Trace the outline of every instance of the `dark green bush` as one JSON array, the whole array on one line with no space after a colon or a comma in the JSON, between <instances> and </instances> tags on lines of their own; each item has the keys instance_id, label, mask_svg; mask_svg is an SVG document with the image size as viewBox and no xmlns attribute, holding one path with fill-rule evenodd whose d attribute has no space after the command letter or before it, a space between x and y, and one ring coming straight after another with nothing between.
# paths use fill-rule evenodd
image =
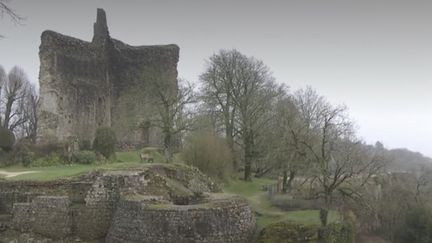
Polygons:
<instances>
[{"instance_id":1,"label":"dark green bush","mask_svg":"<svg viewBox=\"0 0 432 243\"><path fill-rule=\"evenodd\" d=\"M32 160L31 166L34 167L43 167L56 166L65 164L65 162L61 157L61 156L55 153L51 153L50 155L39 158L33 161Z\"/></svg>"},{"instance_id":2,"label":"dark green bush","mask_svg":"<svg viewBox=\"0 0 432 243\"><path fill-rule=\"evenodd\" d=\"M95 138L93 144L93 149L98 153L102 155L107 159L111 158L115 156L115 148L117 141L116 136L114 132L111 128L105 127L107 128L98 128L96 132Z\"/></svg>"},{"instance_id":3,"label":"dark green bush","mask_svg":"<svg viewBox=\"0 0 432 243\"><path fill-rule=\"evenodd\" d=\"M0 127L0 148L7 152L12 150L13 147L15 142L15 135L9 130L3 127Z\"/></svg>"},{"instance_id":4,"label":"dark green bush","mask_svg":"<svg viewBox=\"0 0 432 243\"><path fill-rule=\"evenodd\" d=\"M23 140L19 141L16 145L14 149L13 156L15 163L16 164L21 164L25 167L27 167L31 165L31 164L35 159L35 153L32 151L34 150L32 142L28 140Z\"/></svg>"},{"instance_id":5,"label":"dark green bush","mask_svg":"<svg viewBox=\"0 0 432 243\"><path fill-rule=\"evenodd\" d=\"M79 142L79 149L83 151L84 150L90 150L92 149L91 145L91 141L89 140L83 140Z\"/></svg>"},{"instance_id":6,"label":"dark green bush","mask_svg":"<svg viewBox=\"0 0 432 243\"><path fill-rule=\"evenodd\" d=\"M25 167L29 167L34 160L35 159L35 155L34 152L28 151L24 151L26 152L21 153L20 158L20 163Z\"/></svg>"},{"instance_id":7,"label":"dark green bush","mask_svg":"<svg viewBox=\"0 0 432 243\"><path fill-rule=\"evenodd\" d=\"M92 151L78 151L73 153L72 158L73 162L79 164L91 164L95 162L96 160L96 156L94 152Z\"/></svg>"},{"instance_id":8,"label":"dark green bush","mask_svg":"<svg viewBox=\"0 0 432 243\"><path fill-rule=\"evenodd\" d=\"M350 223L331 223L326 226L321 228L319 231L319 242L322 243L354 243L355 241L355 234L356 236L355 226Z\"/></svg>"},{"instance_id":9,"label":"dark green bush","mask_svg":"<svg viewBox=\"0 0 432 243\"><path fill-rule=\"evenodd\" d=\"M11 160L12 162L11 157L11 153L9 153L5 151L1 148L0 149L0 167L3 167L11 165Z\"/></svg>"},{"instance_id":10,"label":"dark green bush","mask_svg":"<svg viewBox=\"0 0 432 243\"><path fill-rule=\"evenodd\" d=\"M287 221L288 222L280 222L271 224L263 229L260 233L257 243L261 243L308 243L317 242L318 236L318 226L314 225L305 225Z\"/></svg>"},{"instance_id":11,"label":"dark green bush","mask_svg":"<svg viewBox=\"0 0 432 243\"><path fill-rule=\"evenodd\" d=\"M35 146L34 147L34 151L38 157L45 157L50 155L54 153L55 154L62 155L64 154L65 146L63 143L54 142L50 142L50 143L43 144L39 144Z\"/></svg>"}]
</instances>

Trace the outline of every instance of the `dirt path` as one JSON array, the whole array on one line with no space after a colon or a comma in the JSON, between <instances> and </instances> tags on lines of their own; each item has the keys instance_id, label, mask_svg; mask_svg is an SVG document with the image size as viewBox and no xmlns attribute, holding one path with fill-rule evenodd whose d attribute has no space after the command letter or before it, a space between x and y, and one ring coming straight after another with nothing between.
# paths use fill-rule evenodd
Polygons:
<instances>
[{"instance_id":1,"label":"dirt path","mask_svg":"<svg viewBox=\"0 0 432 243\"><path fill-rule=\"evenodd\" d=\"M33 173L39 173L39 171L31 171L15 172L9 172L0 170L0 176L5 176L3 177L8 178L15 177L21 175Z\"/></svg>"}]
</instances>

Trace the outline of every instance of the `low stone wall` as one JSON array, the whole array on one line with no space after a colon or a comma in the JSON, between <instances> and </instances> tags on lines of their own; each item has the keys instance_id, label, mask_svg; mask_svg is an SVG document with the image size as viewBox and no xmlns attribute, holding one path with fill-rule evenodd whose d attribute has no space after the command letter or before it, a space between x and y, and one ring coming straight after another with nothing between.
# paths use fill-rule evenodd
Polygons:
<instances>
[{"instance_id":1,"label":"low stone wall","mask_svg":"<svg viewBox=\"0 0 432 243\"><path fill-rule=\"evenodd\" d=\"M12 224L14 229L21 232L32 232L52 238L57 239L62 239L68 236L74 235L84 240L90 240L104 238L107 233L111 223L112 217L115 207L115 203L119 198L116 182L113 182L111 177L101 177L95 179L92 183L84 182L69 181L52 183L36 182L15 183L11 188L8 188L9 192L0 193L0 201L4 202L4 212L13 215L12 220ZM47 194L52 193L57 196L36 196L42 194ZM38 188L33 194L30 194L32 188ZM52 189L53 185L57 190ZM29 193L29 196L23 197Z\"/></svg>"},{"instance_id":2,"label":"low stone wall","mask_svg":"<svg viewBox=\"0 0 432 243\"><path fill-rule=\"evenodd\" d=\"M12 235L28 234L48 239L54 242L66 242L104 240L108 242L165 242L240 242L248 242L255 229L255 220L252 212L245 200L235 197L227 197L217 193L218 189L217 185L197 170L183 165L169 165L155 164L140 170L96 172L73 179L48 182L24 182L0 181L0 216L5 216L5 224ZM3 219L0 223L0 236L2 225Z\"/></svg>"},{"instance_id":3,"label":"low stone wall","mask_svg":"<svg viewBox=\"0 0 432 243\"><path fill-rule=\"evenodd\" d=\"M226 198L224 199L216 199L206 203L193 205L148 204L140 200L122 200L119 205L115 214L111 228L106 239L107 243L123 242L126 243L143 242L154 243L168 243L173 242L180 243L184 242L219 243L243 243L250 242L250 238L254 233L256 224L253 213L245 200L238 198Z\"/></svg>"},{"instance_id":4,"label":"low stone wall","mask_svg":"<svg viewBox=\"0 0 432 243\"><path fill-rule=\"evenodd\" d=\"M12 227L20 231L21 232L26 232L30 230L32 226L33 221L32 220L32 215L31 204L29 203L16 203L13 205L12 216L13 214L12 221Z\"/></svg>"},{"instance_id":5,"label":"low stone wall","mask_svg":"<svg viewBox=\"0 0 432 243\"><path fill-rule=\"evenodd\" d=\"M74 205L72 209L73 215L74 225L74 235L78 237L83 240L87 240L100 239L105 237L111 224L112 218L112 210L104 207L89 207L85 205Z\"/></svg>"},{"instance_id":6,"label":"low stone wall","mask_svg":"<svg viewBox=\"0 0 432 243\"><path fill-rule=\"evenodd\" d=\"M86 181L80 182L76 182L65 180L58 180L54 181L43 182L33 181L1 181L0 186L0 214L11 214L15 203L29 203L38 196L50 195L63 196L69 196L72 202L83 202L92 183Z\"/></svg>"},{"instance_id":7,"label":"low stone wall","mask_svg":"<svg viewBox=\"0 0 432 243\"><path fill-rule=\"evenodd\" d=\"M105 237L111 224L113 214L115 210L116 204L120 195L118 181L119 178L110 176L97 177L86 194L82 204L73 204L74 228L74 232L76 236L86 240L97 239Z\"/></svg>"},{"instance_id":8,"label":"low stone wall","mask_svg":"<svg viewBox=\"0 0 432 243\"><path fill-rule=\"evenodd\" d=\"M72 234L72 220L70 212L70 201L68 197L62 196L58 197L50 196L36 197L31 204L32 216L34 219L33 226L32 228L34 232L54 239L63 239Z\"/></svg>"}]
</instances>

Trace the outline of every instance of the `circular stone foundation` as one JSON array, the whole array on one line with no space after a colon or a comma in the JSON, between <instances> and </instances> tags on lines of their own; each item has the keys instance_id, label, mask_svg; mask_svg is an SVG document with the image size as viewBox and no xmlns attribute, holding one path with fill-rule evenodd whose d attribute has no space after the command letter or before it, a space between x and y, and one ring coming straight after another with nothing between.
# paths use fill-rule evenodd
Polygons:
<instances>
[{"instance_id":1,"label":"circular stone foundation","mask_svg":"<svg viewBox=\"0 0 432 243\"><path fill-rule=\"evenodd\" d=\"M142 242L157 243L161 242L168 243L173 242L180 243L184 242L231 243L244 243L249 242L255 231L256 223L253 213L247 202L243 199L236 197L213 195L209 200L200 204L186 205L160 204L151 204L139 199L124 199L119 202L112 224L106 239L108 243L120 242L129 243Z\"/></svg>"}]
</instances>

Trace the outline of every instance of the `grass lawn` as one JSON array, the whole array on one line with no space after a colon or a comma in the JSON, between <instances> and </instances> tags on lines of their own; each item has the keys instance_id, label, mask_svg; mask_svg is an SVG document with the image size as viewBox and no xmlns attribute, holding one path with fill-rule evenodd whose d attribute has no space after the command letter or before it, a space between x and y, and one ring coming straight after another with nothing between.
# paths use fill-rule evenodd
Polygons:
<instances>
[{"instance_id":1,"label":"grass lawn","mask_svg":"<svg viewBox=\"0 0 432 243\"><path fill-rule=\"evenodd\" d=\"M29 167L31 168L18 167L2 168L1 170L8 172L36 171L34 173L26 174L8 178L8 180L27 180L46 181L63 178L68 178L76 176L87 173L87 172L99 169L102 170L109 170L127 168L134 168L145 165L143 163L131 162L123 162L119 163L96 164L88 165L81 165L77 164L71 165L66 165L46 167Z\"/></svg>"},{"instance_id":2,"label":"grass lawn","mask_svg":"<svg viewBox=\"0 0 432 243\"><path fill-rule=\"evenodd\" d=\"M141 162L139 151L128 151L116 152L116 161L106 163L85 165L81 164L63 165L44 167L28 167L16 166L4 168L0 168L0 171L13 172L36 171L36 173L25 174L7 178L9 180L32 180L45 181L62 178L68 178L86 173L93 170L110 170L132 168L144 166L146 163ZM151 153L154 159L154 163L164 163L165 161L163 156L156 152ZM179 162L177 154L174 161ZM0 179L5 176L0 175Z\"/></svg>"},{"instance_id":3,"label":"grass lawn","mask_svg":"<svg viewBox=\"0 0 432 243\"><path fill-rule=\"evenodd\" d=\"M62 178L68 178L79 175L84 174L90 171L99 169L102 170L109 170L129 168L139 167L145 165L140 160L139 153L136 151L132 151L128 152L116 152L117 162L99 164L81 165L83 164L64 165L45 167L28 167L17 166L5 168L0 168L0 170L8 172L36 171L36 173L26 174L8 178L8 180L30 180L45 181L57 179ZM4 176L0 176L0 178Z\"/></svg>"},{"instance_id":4,"label":"grass lawn","mask_svg":"<svg viewBox=\"0 0 432 243\"><path fill-rule=\"evenodd\" d=\"M224 191L228 193L238 194L244 197L248 200L256 214L258 229L261 229L271 223L282 221L289 220L306 224L320 224L319 217L319 210L313 210L284 211L276 207L272 206L270 201L267 197L267 192L263 191L262 186L274 183L276 182L272 180L263 178L256 178L251 182L247 182L240 180L232 180L223 187ZM339 218L337 212L333 211L330 211L329 220L331 222L335 221Z\"/></svg>"},{"instance_id":5,"label":"grass lawn","mask_svg":"<svg viewBox=\"0 0 432 243\"><path fill-rule=\"evenodd\" d=\"M123 151L121 152L116 152L116 156L118 161L134 163L138 163L141 161L140 156L138 151Z\"/></svg>"}]
</instances>

